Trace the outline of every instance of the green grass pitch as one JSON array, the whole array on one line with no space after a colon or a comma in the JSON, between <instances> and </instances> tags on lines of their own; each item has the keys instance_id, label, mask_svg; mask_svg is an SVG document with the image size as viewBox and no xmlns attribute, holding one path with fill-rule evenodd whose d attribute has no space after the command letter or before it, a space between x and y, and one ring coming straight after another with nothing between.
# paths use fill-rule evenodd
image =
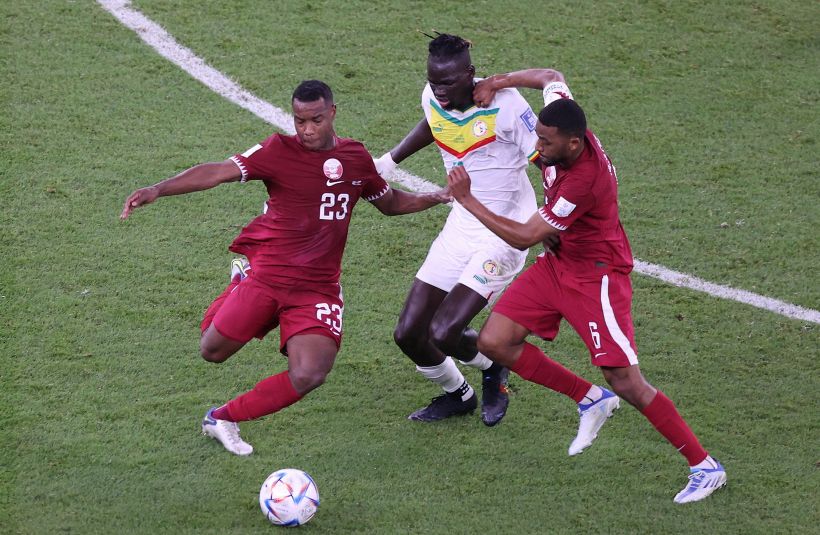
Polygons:
<instances>
[{"instance_id":1,"label":"green grass pitch","mask_svg":"<svg viewBox=\"0 0 820 535\"><path fill-rule=\"evenodd\" d=\"M24 0L0 3L0 148L0 394L0 532L17 534L210 533L271 533L256 501L260 484L273 469L297 466L315 477L323 502L307 533L743 533L818 533L819 326L634 275L637 342L644 374L674 400L704 444L728 468L728 486L702 503L677 507L671 499L685 482L686 463L635 410L626 406L609 422L592 448L576 459L565 454L578 420L571 401L514 377L509 415L497 428L485 428L477 416L423 426L405 417L437 394L392 343L392 329L410 282L447 213L444 207L399 219L386 219L364 203L356 209L344 263L345 340L334 371L322 388L277 415L242 425L243 436L257 448L250 458L237 458L198 433L203 412L285 367L274 337L253 343L224 365L210 365L198 357L198 324L203 310L227 282L230 240L261 207L265 194L260 184L232 185L189 196L162 199L122 223L117 218L127 193L203 161L220 160L265 138L273 127L215 94L161 57L92 0ZM324 78L338 95L338 133L361 139L376 156L394 145L420 118L419 95L425 79L426 39L417 30L456 32L474 41L473 59L480 76L538 65L561 69L619 170L622 216L637 258L809 308L820 309L818 258L820 6L796 0L539 2L179 1L141 0L133 4L209 63L273 105L287 109L291 91L301 79ZM600 381L577 337L567 327L553 344L542 344L550 355L591 380ZM405 169L439 184L444 180L439 154L432 147L408 161Z\"/></svg>"}]
</instances>

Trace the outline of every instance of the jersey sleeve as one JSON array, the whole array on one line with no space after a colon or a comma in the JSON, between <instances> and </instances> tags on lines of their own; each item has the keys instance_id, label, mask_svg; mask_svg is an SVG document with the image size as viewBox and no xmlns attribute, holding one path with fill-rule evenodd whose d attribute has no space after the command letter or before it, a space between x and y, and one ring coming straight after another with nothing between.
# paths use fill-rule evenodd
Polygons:
<instances>
[{"instance_id":1,"label":"jersey sleeve","mask_svg":"<svg viewBox=\"0 0 820 535\"><path fill-rule=\"evenodd\" d=\"M579 173L561 185L544 206L539 209L539 213L546 223L560 231L566 230L579 218L594 207L595 198L592 192L592 184L595 178L595 173Z\"/></svg>"},{"instance_id":2,"label":"jersey sleeve","mask_svg":"<svg viewBox=\"0 0 820 535\"><path fill-rule=\"evenodd\" d=\"M275 178L275 164L278 152L281 147L281 141L278 134L274 134L263 142L255 145L242 153L233 155L229 158L239 167L242 177L240 181L268 179Z\"/></svg>"},{"instance_id":3,"label":"jersey sleeve","mask_svg":"<svg viewBox=\"0 0 820 535\"><path fill-rule=\"evenodd\" d=\"M527 102L517 90L503 90L510 93L504 95L501 105L500 124L496 134L500 141L515 144L525 158L532 163L539 157L535 148L537 137L535 130L537 117Z\"/></svg>"}]
</instances>

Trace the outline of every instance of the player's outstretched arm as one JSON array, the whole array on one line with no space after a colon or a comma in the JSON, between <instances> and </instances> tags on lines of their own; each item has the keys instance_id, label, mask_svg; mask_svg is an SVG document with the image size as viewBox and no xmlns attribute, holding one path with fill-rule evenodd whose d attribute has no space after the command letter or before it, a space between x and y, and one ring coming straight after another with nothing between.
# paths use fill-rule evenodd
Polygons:
<instances>
[{"instance_id":1,"label":"player's outstretched arm","mask_svg":"<svg viewBox=\"0 0 820 535\"><path fill-rule=\"evenodd\" d=\"M517 88L526 88L544 90L551 84L556 83L566 84L564 75L557 70L545 68L534 68L500 74L496 74L482 80L477 83L473 93L474 102L480 107L488 106L497 91L503 89L512 87Z\"/></svg>"},{"instance_id":2,"label":"player's outstretched arm","mask_svg":"<svg viewBox=\"0 0 820 535\"><path fill-rule=\"evenodd\" d=\"M220 162L205 163L190 168L173 177L162 181L154 185L139 189L130 194L124 204L120 219L126 219L135 208L149 204L159 197L182 194L209 189L226 182L236 181L241 178L241 172L237 165L231 160Z\"/></svg>"},{"instance_id":3,"label":"player's outstretched arm","mask_svg":"<svg viewBox=\"0 0 820 535\"><path fill-rule=\"evenodd\" d=\"M420 193L411 193L406 191L395 189L391 187L386 194L371 203L382 213L389 216L406 214L422 211L436 205L450 202L452 199L449 193L449 188L444 188L434 192Z\"/></svg>"},{"instance_id":4,"label":"player's outstretched arm","mask_svg":"<svg viewBox=\"0 0 820 535\"><path fill-rule=\"evenodd\" d=\"M536 211L524 224L495 214L491 211L470 193L470 176L463 166L456 166L448 175L447 179L451 194L459 203L491 231L513 247L522 250L526 250L531 246L541 242L550 247L555 246L559 240L559 231L545 222Z\"/></svg>"},{"instance_id":5,"label":"player's outstretched arm","mask_svg":"<svg viewBox=\"0 0 820 535\"><path fill-rule=\"evenodd\" d=\"M426 118L422 118L422 120L392 149L379 158L373 160L380 177L388 177L399 163L416 152L429 145L434 141L433 135Z\"/></svg>"}]
</instances>

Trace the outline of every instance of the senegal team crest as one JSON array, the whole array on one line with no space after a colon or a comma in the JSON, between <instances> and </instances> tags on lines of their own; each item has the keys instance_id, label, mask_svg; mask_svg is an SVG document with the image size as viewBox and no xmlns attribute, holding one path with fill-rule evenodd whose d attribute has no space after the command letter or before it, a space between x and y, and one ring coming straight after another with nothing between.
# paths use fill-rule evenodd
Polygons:
<instances>
[{"instance_id":1,"label":"senegal team crest","mask_svg":"<svg viewBox=\"0 0 820 535\"><path fill-rule=\"evenodd\" d=\"M482 137L487 134L488 129L487 125L484 121L476 120L473 124L473 134L478 138Z\"/></svg>"},{"instance_id":2,"label":"senegal team crest","mask_svg":"<svg viewBox=\"0 0 820 535\"><path fill-rule=\"evenodd\" d=\"M500 270L498 264L492 260L486 260L483 265L483 269L486 274L493 276L500 274Z\"/></svg>"},{"instance_id":3,"label":"senegal team crest","mask_svg":"<svg viewBox=\"0 0 820 535\"><path fill-rule=\"evenodd\" d=\"M340 161L334 158L330 158L324 162L323 167L323 172L327 178L333 180L338 179L342 176L343 172L343 167Z\"/></svg>"}]
</instances>

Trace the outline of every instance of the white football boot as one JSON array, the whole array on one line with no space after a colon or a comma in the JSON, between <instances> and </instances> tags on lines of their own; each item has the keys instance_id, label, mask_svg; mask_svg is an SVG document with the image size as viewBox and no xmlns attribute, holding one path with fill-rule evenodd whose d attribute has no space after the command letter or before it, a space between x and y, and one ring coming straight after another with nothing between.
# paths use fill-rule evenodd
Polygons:
<instances>
[{"instance_id":1,"label":"white football boot","mask_svg":"<svg viewBox=\"0 0 820 535\"><path fill-rule=\"evenodd\" d=\"M603 396L595 402L587 405L578 404L578 410L580 418L579 428L577 435L570 445L567 453L571 456L579 454L592 444L597 436L598 432L608 418L612 416L615 410L619 408L620 404L620 398L607 389L601 388L603 392Z\"/></svg>"},{"instance_id":2,"label":"white football boot","mask_svg":"<svg viewBox=\"0 0 820 535\"><path fill-rule=\"evenodd\" d=\"M202 433L217 440L229 451L234 454L241 456L245 456L250 455L253 451L253 447L240 438L238 425L234 422L223 420L215 419L212 414L216 407L212 407L206 414L202 422Z\"/></svg>"},{"instance_id":3,"label":"white football boot","mask_svg":"<svg viewBox=\"0 0 820 535\"><path fill-rule=\"evenodd\" d=\"M722 487L726 484L727 476L724 468L716 459L713 464L717 465L713 468L692 468L691 473L688 477L690 481L685 488L674 497L674 502L680 504L693 502L701 500L707 497L716 490Z\"/></svg>"}]
</instances>

